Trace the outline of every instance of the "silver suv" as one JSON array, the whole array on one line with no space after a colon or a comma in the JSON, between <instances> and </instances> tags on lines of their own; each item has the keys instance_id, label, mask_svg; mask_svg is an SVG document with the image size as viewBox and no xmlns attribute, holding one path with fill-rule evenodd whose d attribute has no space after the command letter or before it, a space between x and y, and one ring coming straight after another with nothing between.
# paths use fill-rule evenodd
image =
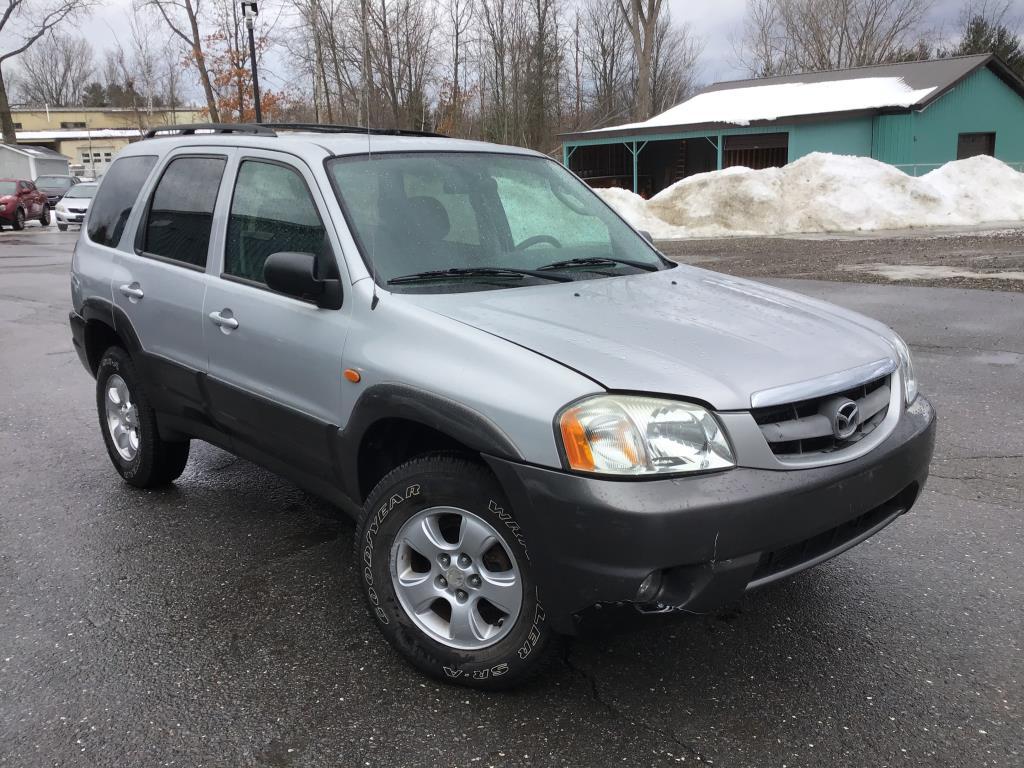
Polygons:
<instances>
[{"instance_id":1,"label":"silver suv","mask_svg":"<svg viewBox=\"0 0 1024 768\"><path fill-rule=\"evenodd\" d=\"M347 510L357 520L357 572L373 621L398 652L426 674L481 688L508 687L536 672L587 609L600 604L630 604L645 612L704 612L827 559L867 539L912 507L925 482L934 442L934 410L919 394L908 347L890 328L855 313L764 285L670 262L566 169L543 155L517 148L420 135L208 125L160 130L122 152L102 181L73 256L71 329L78 354L93 377L102 435L114 467L128 483L145 489L168 484L182 474L192 438L207 441L266 467Z\"/></svg>"}]
</instances>

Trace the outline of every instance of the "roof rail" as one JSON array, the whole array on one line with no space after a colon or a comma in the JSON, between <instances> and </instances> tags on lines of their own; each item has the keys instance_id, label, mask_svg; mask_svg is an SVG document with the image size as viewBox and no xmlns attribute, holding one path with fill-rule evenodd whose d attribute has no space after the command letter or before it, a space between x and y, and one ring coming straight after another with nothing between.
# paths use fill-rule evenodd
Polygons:
<instances>
[{"instance_id":1,"label":"roof rail","mask_svg":"<svg viewBox=\"0 0 1024 768\"><path fill-rule=\"evenodd\" d=\"M357 126L313 123L264 123L260 127L282 130L289 130L306 131L322 133L356 133L376 135L411 136L449 138L445 135L433 132L404 129L378 128L369 128Z\"/></svg>"},{"instance_id":2,"label":"roof rail","mask_svg":"<svg viewBox=\"0 0 1024 768\"><path fill-rule=\"evenodd\" d=\"M193 135L199 132L218 134L226 134L239 133L270 136L276 136L275 131L265 125L248 124L196 123L198 124L168 125L160 126L147 130L142 137L146 139L155 138L162 134L171 135Z\"/></svg>"}]
</instances>

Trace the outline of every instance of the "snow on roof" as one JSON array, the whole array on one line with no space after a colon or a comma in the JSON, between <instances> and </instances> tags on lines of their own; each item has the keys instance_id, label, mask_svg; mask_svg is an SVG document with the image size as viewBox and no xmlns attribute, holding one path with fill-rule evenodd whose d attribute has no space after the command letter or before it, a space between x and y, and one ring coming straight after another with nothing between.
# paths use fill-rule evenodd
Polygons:
<instances>
[{"instance_id":1,"label":"snow on roof","mask_svg":"<svg viewBox=\"0 0 1024 768\"><path fill-rule=\"evenodd\" d=\"M97 139L102 138L137 138L141 136L139 129L64 129L62 130L20 130L15 133L19 141L48 140L87 138Z\"/></svg>"},{"instance_id":2,"label":"snow on roof","mask_svg":"<svg viewBox=\"0 0 1024 768\"><path fill-rule=\"evenodd\" d=\"M717 123L727 123L744 126L756 121L834 112L865 110L892 107L909 107L921 101L934 91L935 87L913 89L900 77L866 77L827 82L769 84L704 92L643 122L608 127L587 132L595 134L609 131Z\"/></svg>"},{"instance_id":3,"label":"snow on roof","mask_svg":"<svg viewBox=\"0 0 1024 768\"><path fill-rule=\"evenodd\" d=\"M45 147L39 147L24 145L18 145L2 144L0 147L7 149L26 156L32 156L43 159L59 159L67 161L65 156L55 151Z\"/></svg>"}]
</instances>

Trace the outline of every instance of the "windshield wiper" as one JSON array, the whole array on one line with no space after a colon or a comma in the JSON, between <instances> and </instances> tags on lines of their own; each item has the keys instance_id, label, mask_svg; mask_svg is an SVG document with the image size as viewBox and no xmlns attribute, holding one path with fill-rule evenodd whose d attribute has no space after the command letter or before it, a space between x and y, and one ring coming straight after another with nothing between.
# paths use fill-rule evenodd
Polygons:
<instances>
[{"instance_id":1,"label":"windshield wiper","mask_svg":"<svg viewBox=\"0 0 1024 768\"><path fill-rule=\"evenodd\" d=\"M436 280L469 278L478 277L501 277L522 279L523 276L531 276L543 279L560 282L569 282L573 278L533 270L504 267L465 267L463 268L450 268L442 270L432 270L408 274L389 279L386 284L397 284Z\"/></svg>"},{"instance_id":2,"label":"windshield wiper","mask_svg":"<svg viewBox=\"0 0 1024 768\"><path fill-rule=\"evenodd\" d=\"M612 266L618 264L626 265L646 271L657 271L660 267L648 263L614 257L586 257L582 258L575 258L551 263L537 268L539 270L555 270L567 267L580 266Z\"/></svg>"}]
</instances>

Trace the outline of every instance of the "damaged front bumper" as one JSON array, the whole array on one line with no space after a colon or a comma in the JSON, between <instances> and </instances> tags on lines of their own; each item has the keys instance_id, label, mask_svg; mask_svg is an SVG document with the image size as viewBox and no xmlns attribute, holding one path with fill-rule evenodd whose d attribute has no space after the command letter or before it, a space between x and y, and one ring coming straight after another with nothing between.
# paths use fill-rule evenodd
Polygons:
<instances>
[{"instance_id":1,"label":"damaged front bumper","mask_svg":"<svg viewBox=\"0 0 1024 768\"><path fill-rule=\"evenodd\" d=\"M904 413L888 438L868 454L848 462L813 469L777 470L742 468L702 475L655 480L603 480L488 457L488 462L501 482L527 540L531 564L550 623L561 632L574 632L574 615L598 603L633 603L643 610L707 612L740 597L746 591L785 577L833 557L866 539L909 510L924 486L934 446L935 414L928 401L920 396Z\"/></svg>"}]
</instances>

